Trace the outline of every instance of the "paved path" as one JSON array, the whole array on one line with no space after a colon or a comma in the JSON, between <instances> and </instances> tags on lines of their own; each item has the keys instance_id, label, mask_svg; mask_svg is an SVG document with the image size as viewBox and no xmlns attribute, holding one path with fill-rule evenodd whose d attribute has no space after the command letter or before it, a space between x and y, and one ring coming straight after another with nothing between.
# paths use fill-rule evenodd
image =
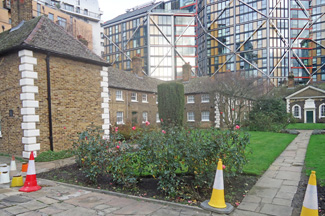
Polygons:
<instances>
[{"instance_id":1,"label":"paved path","mask_svg":"<svg viewBox=\"0 0 325 216\"><path fill-rule=\"evenodd\" d=\"M268 215L281 216L291 216L293 209L291 205L294 196L297 190L305 158L307 148L312 131L299 131L300 133L288 146L278 158L273 163L257 182L255 186L251 189L242 202L231 216L263 216Z\"/></svg>"},{"instance_id":2,"label":"paved path","mask_svg":"<svg viewBox=\"0 0 325 216\"><path fill-rule=\"evenodd\" d=\"M22 193L17 190L20 188L9 188L9 184L4 184L0 185L0 216L5 215L34 216L43 215L71 216L94 215L153 215L158 216L189 215L204 216L221 214L212 214L197 207L191 207L149 199L122 195L112 192L108 192L65 184L42 179L38 179L38 184L44 187L40 190L32 193ZM300 131L300 133L270 167L246 196L243 201L238 207L230 216L291 216L293 209L291 205L294 196L296 192L304 162L306 150L312 131ZM73 163L73 159L59 160L61 161L42 163L36 163L37 172L47 171L54 168ZM0 157L0 163L11 162L7 157ZM18 170L22 165L17 162Z\"/></svg>"}]
</instances>

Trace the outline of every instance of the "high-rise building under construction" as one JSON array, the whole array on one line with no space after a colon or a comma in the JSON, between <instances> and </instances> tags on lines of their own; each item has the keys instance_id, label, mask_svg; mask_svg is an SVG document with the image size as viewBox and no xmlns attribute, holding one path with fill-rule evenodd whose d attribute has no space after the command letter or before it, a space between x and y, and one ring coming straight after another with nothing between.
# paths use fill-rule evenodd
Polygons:
<instances>
[{"instance_id":1,"label":"high-rise building under construction","mask_svg":"<svg viewBox=\"0 0 325 216\"><path fill-rule=\"evenodd\" d=\"M278 86L285 82L291 74L295 77L295 81L306 84L312 81L325 81L325 0L186 0L171 0L158 2L154 1L138 6L115 18L104 23L105 45L105 53L108 61L120 69L129 70L132 56L138 55L143 58L143 72L150 76L166 80L172 80L180 77L181 66L188 62L193 66L192 75L200 76L228 72L243 72L248 76L258 76L263 77Z\"/></svg>"}]
</instances>

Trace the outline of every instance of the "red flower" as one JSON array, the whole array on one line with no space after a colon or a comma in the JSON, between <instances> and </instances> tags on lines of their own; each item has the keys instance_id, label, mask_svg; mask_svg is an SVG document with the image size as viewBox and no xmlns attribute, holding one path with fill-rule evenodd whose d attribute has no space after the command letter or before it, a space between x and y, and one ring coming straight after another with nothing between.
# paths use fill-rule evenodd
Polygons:
<instances>
[{"instance_id":1,"label":"red flower","mask_svg":"<svg viewBox=\"0 0 325 216\"><path fill-rule=\"evenodd\" d=\"M66 129L66 127L63 128Z\"/></svg>"},{"instance_id":2,"label":"red flower","mask_svg":"<svg viewBox=\"0 0 325 216\"><path fill-rule=\"evenodd\" d=\"M224 112L220 112L221 116L223 113Z\"/></svg>"},{"instance_id":3,"label":"red flower","mask_svg":"<svg viewBox=\"0 0 325 216\"><path fill-rule=\"evenodd\" d=\"M118 132L118 127L115 127L115 132Z\"/></svg>"},{"instance_id":4,"label":"red flower","mask_svg":"<svg viewBox=\"0 0 325 216\"><path fill-rule=\"evenodd\" d=\"M237 130L241 128L239 127L241 126L237 125L235 127Z\"/></svg>"},{"instance_id":5,"label":"red flower","mask_svg":"<svg viewBox=\"0 0 325 216\"><path fill-rule=\"evenodd\" d=\"M164 130L162 130L162 133L166 134L166 131Z\"/></svg>"},{"instance_id":6,"label":"red flower","mask_svg":"<svg viewBox=\"0 0 325 216\"><path fill-rule=\"evenodd\" d=\"M87 140L87 136L86 135L85 140Z\"/></svg>"},{"instance_id":7,"label":"red flower","mask_svg":"<svg viewBox=\"0 0 325 216\"><path fill-rule=\"evenodd\" d=\"M163 119L161 117L160 121L163 122Z\"/></svg>"},{"instance_id":8,"label":"red flower","mask_svg":"<svg viewBox=\"0 0 325 216\"><path fill-rule=\"evenodd\" d=\"M233 111L236 109L232 108L232 112Z\"/></svg>"},{"instance_id":9,"label":"red flower","mask_svg":"<svg viewBox=\"0 0 325 216\"><path fill-rule=\"evenodd\" d=\"M118 149L121 147L118 145L115 147Z\"/></svg>"},{"instance_id":10,"label":"red flower","mask_svg":"<svg viewBox=\"0 0 325 216\"><path fill-rule=\"evenodd\" d=\"M221 166L223 167L221 168L226 169L226 166L224 165Z\"/></svg>"},{"instance_id":11,"label":"red flower","mask_svg":"<svg viewBox=\"0 0 325 216\"><path fill-rule=\"evenodd\" d=\"M136 126L134 126L133 125L132 130L136 130Z\"/></svg>"},{"instance_id":12,"label":"red flower","mask_svg":"<svg viewBox=\"0 0 325 216\"><path fill-rule=\"evenodd\" d=\"M146 121L146 126L149 126L150 124L150 122L148 121Z\"/></svg>"}]
</instances>

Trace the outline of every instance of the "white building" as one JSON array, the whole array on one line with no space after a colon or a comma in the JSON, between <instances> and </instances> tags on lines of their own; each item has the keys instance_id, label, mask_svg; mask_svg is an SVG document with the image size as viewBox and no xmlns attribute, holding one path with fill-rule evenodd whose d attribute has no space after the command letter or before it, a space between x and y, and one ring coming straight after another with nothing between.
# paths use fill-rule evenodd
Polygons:
<instances>
[{"instance_id":1,"label":"white building","mask_svg":"<svg viewBox=\"0 0 325 216\"><path fill-rule=\"evenodd\" d=\"M103 28L101 26L101 16L104 12L100 11L98 0L66 0L62 1L58 0L42 0L47 4L58 6L59 5L60 10L75 17L82 19L92 25L93 50L97 55L102 56L104 50L103 43L104 42L102 38L101 37L101 33L103 32Z\"/></svg>"}]
</instances>

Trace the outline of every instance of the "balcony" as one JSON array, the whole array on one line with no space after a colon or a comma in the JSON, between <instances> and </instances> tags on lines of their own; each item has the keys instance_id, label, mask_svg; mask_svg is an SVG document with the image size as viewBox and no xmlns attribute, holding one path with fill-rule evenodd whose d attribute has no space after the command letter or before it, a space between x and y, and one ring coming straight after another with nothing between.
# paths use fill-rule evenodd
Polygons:
<instances>
[{"instance_id":1,"label":"balcony","mask_svg":"<svg viewBox=\"0 0 325 216\"><path fill-rule=\"evenodd\" d=\"M93 21L97 21L97 22L101 20L102 11L98 11L101 13L96 13L88 11L87 9L83 9L83 10L78 7L73 7L75 6L65 4L61 4L60 10L61 10L67 13L72 15L77 16L84 18L86 18Z\"/></svg>"}]
</instances>

